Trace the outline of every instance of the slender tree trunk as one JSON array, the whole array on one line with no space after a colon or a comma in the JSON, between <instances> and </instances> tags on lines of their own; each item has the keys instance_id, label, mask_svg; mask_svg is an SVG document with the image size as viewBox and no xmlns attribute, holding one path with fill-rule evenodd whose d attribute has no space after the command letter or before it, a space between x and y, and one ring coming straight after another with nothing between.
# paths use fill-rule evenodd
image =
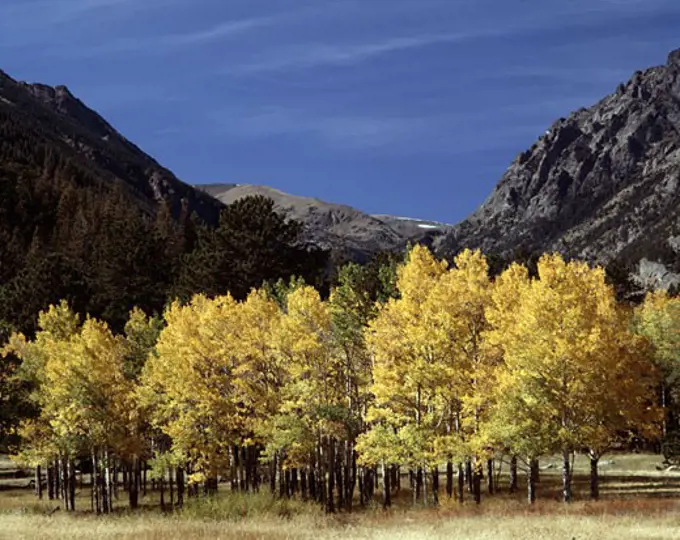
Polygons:
<instances>
[{"instance_id":1,"label":"slender tree trunk","mask_svg":"<svg viewBox=\"0 0 680 540\"><path fill-rule=\"evenodd\" d=\"M66 492L65 481L66 480L65 473L64 459L60 455L58 459L58 466L59 488L59 498L63 501L65 501L65 509L68 510L68 500L66 496Z\"/></svg>"},{"instance_id":2,"label":"slender tree trunk","mask_svg":"<svg viewBox=\"0 0 680 540\"><path fill-rule=\"evenodd\" d=\"M516 493L518 488L518 478L517 473L518 463L517 456L512 456L510 463L510 488L509 486L510 493Z\"/></svg>"},{"instance_id":3,"label":"slender tree trunk","mask_svg":"<svg viewBox=\"0 0 680 540\"><path fill-rule=\"evenodd\" d=\"M185 484L185 480L184 469L181 467L177 467L176 471L177 487L177 504L178 508L182 508L184 503Z\"/></svg>"},{"instance_id":4,"label":"slender tree trunk","mask_svg":"<svg viewBox=\"0 0 680 540\"><path fill-rule=\"evenodd\" d=\"M59 457L55 455L53 468L54 472L54 495L56 499L62 499L61 484L61 466Z\"/></svg>"},{"instance_id":5,"label":"slender tree trunk","mask_svg":"<svg viewBox=\"0 0 680 540\"><path fill-rule=\"evenodd\" d=\"M239 489L242 492L246 491L245 472L245 447L237 447L237 452L239 456L238 465Z\"/></svg>"},{"instance_id":6,"label":"slender tree trunk","mask_svg":"<svg viewBox=\"0 0 680 540\"><path fill-rule=\"evenodd\" d=\"M335 511L333 490L334 492L334 476L335 451L333 440L328 436L327 441L328 456L327 465L327 500L326 509L327 513L334 513Z\"/></svg>"},{"instance_id":7,"label":"slender tree trunk","mask_svg":"<svg viewBox=\"0 0 680 540\"><path fill-rule=\"evenodd\" d=\"M101 492L101 496L102 512L106 514L110 513L111 508L110 501L110 494L108 490L108 484L106 478L106 471L107 465L104 452L100 452L99 461L100 472L99 477L99 484Z\"/></svg>"},{"instance_id":8,"label":"slender tree trunk","mask_svg":"<svg viewBox=\"0 0 680 540\"><path fill-rule=\"evenodd\" d=\"M346 511L350 512L352 511L354 490L354 481L355 483L353 466L354 446L352 441L346 441L345 444L344 468L345 486L345 507Z\"/></svg>"},{"instance_id":9,"label":"slender tree trunk","mask_svg":"<svg viewBox=\"0 0 680 540\"><path fill-rule=\"evenodd\" d=\"M127 476L128 492L129 505L132 510L138 509L138 502L139 494L137 480L137 472L139 460L138 456L133 456L131 461L130 472ZM125 483L125 477L124 480Z\"/></svg>"},{"instance_id":10,"label":"slender tree trunk","mask_svg":"<svg viewBox=\"0 0 680 540\"><path fill-rule=\"evenodd\" d=\"M422 470L422 475L423 497L423 505L426 506L428 505L427 481L427 470L426 465L423 465Z\"/></svg>"},{"instance_id":11,"label":"slender tree trunk","mask_svg":"<svg viewBox=\"0 0 680 540\"><path fill-rule=\"evenodd\" d=\"M159 488L160 492L160 503L161 511L164 512L166 511L165 496L165 486L164 477L165 471L162 471L161 477L159 478L158 483ZM206 492L210 491L209 490L208 483L206 480Z\"/></svg>"},{"instance_id":12,"label":"slender tree trunk","mask_svg":"<svg viewBox=\"0 0 680 540\"><path fill-rule=\"evenodd\" d=\"M439 469L435 466L432 470L432 489L433 503L438 506L439 502Z\"/></svg>"},{"instance_id":13,"label":"slender tree trunk","mask_svg":"<svg viewBox=\"0 0 680 540\"><path fill-rule=\"evenodd\" d=\"M415 474L415 488L414 505L420 497L423 489L423 471L421 467L418 467Z\"/></svg>"},{"instance_id":14,"label":"slender tree trunk","mask_svg":"<svg viewBox=\"0 0 680 540\"><path fill-rule=\"evenodd\" d=\"M52 465L48 465L47 470L47 479L48 499L51 500L55 499L54 482L54 469Z\"/></svg>"},{"instance_id":15,"label":"slender tree trunk","mask_svg":"<svg viewBox=\"0 0 680 540\"><path fill-rule=\"evenodd\" d=\"M67 463L68 467L69 484L68 495L70 503L70 510L75 512L75 504L76 482L76 478L75 465L74 461L70 459Z\"/></svg>"},{"instance_id":16,"label":"slender tree trunk","mask_svg":"<svg viewBox=\"0 0 680 540\"><path fill-rule=\"evenodd\" d=\"M464 501L465 480L464 475L464 467L462 462L459 462L458 467L457 482L458 486L457 493L458 501L461 505Z\"/></svg>"},{"instance_id":17,"label":"slender tree trunk","mask_svg":"<svg viewBox=\"0 0 680 540\"><path fill-rule=\"evenodd\" d=\"M467 457L465 464L465 476L468 488L468 492L473 493L473 474L472 459Z\"/></svg>"},{"instance_id":18,"label":"slender tree trunk","mask_svg":"<svg viewBox=\"0 0 680 540\"><path fill-rule=\"evenodd\" d=\"M113 511L113 501L111 467L111 462L108 450L107 448L104 453L105 459L105 490L107 494L108 505L108 509L109 513Z\"/></svg>"},{"instance_id":19,"label":"slender tree trunk","mask_svg":"<svg viewBox=\"0 0 680 540\"><path fill-rule=\"evenodd\" d=\"M375 491L377 487L378 479L378 472L377 467L373 467L369 469L368 485L369 493L369 498L372 499L375 497Z\"/></svg>"},{"instance_id":20,"label":"slender tree trunk","mask_svg":"<svg viewBox=\"0 0 680 540\"><path fill-rule=\"evenodd\" d=\"M238 490L238 468L239 454L237 445L233 445L231 448L231 465L230 469L231 483L231 491L234 492Z\"/></svg>"},{"instance_id":21,"label":"slender tree trunk","mask_svg":"<svg viewBox=\"0 0 680 540\"><path fill-rule=\"evenodd\" d=\"M483 475L483 466L481 461L479 458L475 458L473 466L473 497L476 504L481 504L481 483Z\"/></svg>"},{"instance_id":22,"label":"slender tree trunk","mask_svg":"<svg viewBox=\"0 0 680 540\"><path fill-rule=\"evenodd\" d=\"M112 463L111 469L112 473L111 479L113 496L117 502L119 498L118 487L118 479L119 465L116 459L116 461Z\"/></svg>"},{"instance_id":23,"label":"slender tree trunk","mask_svg":"<svg viewBox=\"0 0 680 540\"><path fill-rule=\"evenodd\" d=\"M64 507L66 511L70 511L70 492L68 462L66 457L62 457L60 461L61 484L62 494L62 499L64 502Z\"/></svg>"},{"instance_id":24,"label":"slender tree trunk","mask_svg":"<svg viewBox=\"0 0 680 540\"><path fill-rule=\"evenodd\" d=\"M168 471L169 494L170 496L170 508L173 509L175 504L175 500L174 497L175 493L174 489L173 468L169 468Z\"/></svg>"},{"instance_id":25,"label":"slender tree trunk","mask_svg":"<svg viewBox=\"0 0 680 540\"><path fill-rule=\"evenodd\" d=\"M448 498L451 498L453 495L453 463L449 460L446 465L446 493Z\"/></svg>"},{"instance_id":26,"label":"slender tree trunk","mask_svg":"<svg viewBox=\"0 0 680 540\"><path fill-rule=\"evenodd\" d=\"M337 502L336 506L341 509L345 508L345 487L344 483L345 479L343 474L342 457L342 453L340 452L338 447L336 447L336 464L334 468L335 478L335 482L337 493Z\"/></svg>"},{"instance_id":27,"label":"slender tree trunk","mask_svg":"<svg viewBox=\"0 0 680 540\"><path fill-rule=\"evenodd\" d=\"M308 472L308 481L309 499L316 501L318 500L317 485L317 474L313 466Z\"/></svg>"},{"instance_id":28,"label":"slender tree trunk","mask_svg":"<svg viewBox=\"0 0 680 540\"><path fill-rule=\"evenodd\" d=\"M140 493L143 493L142 488L142 468L143 462L138 455L137 459L136 466L134 473L134 478L135 488L137 495L137 499L139 500Z\"/></svg>"},{"instance_id":29,"label":"slender tree trunk","mask_svg":"<svg viewBox=\"0 0 680 540\"><path fill-rule=\"evenodd\" d=\"M593 500L599 500L599 473L598 468L599 458L596 454L590 453L590 498Z\"/></svg>"},{"instance_id":30,"label":"slender tree trunk","mask_svg":"<svg viewBox=\"0 0 680 540\"><path fill-rule=\"evenodd\" d=\"M563 493L563 501L566 503L570 503L572 500L572 477L570 465L570 452L566 448L563 452L562 461L562 471Z\"/></svg>"},{"instance_id":31,"label":"slender tree trunk","mask_svg":"<svg viewBox=\"0 0 680 540\"><path fill-rule=\"evenodd\" d=\"M298 469L294 467L291 471L291 493L292 495L296 495L299 491L299 478Z\"/></svg>"},{"instance_id":32,"label":"slender tree trunk","mask_svg":"<svg viewBox=\"0 0 680 540\"><path fill-rule=\"evenodd\" d=\"M270 491L272 495L276 495L276 480L277 462L277 458L278 452L275 452L273 457L269 464L269 477Z\"/></svg>"},{"instance_id":33,"label":"slender tree trunk","mask_svg":"<svg viewBox=\"0 0 680 540\"><path fill-rule=\"evenodd\" d=\"M35 493L38 499L42 500L43 496L42 481L42 470L40 465L37 465L35 469Z\"/></svg>"},{"instance_id":34,"label":"slender tree trunk","mask_svg":"<svg viewBox=\"0 0 680 540\"><path fill-rule=\"evenodd\" d=\"M64 502L64 508L67 512L69 509L69 501L67 493L67 475L65 463L65 459L60 455L58 462L59 480L59 498Z\"/></svg>"},{"instance_id":35,"label":"slender tree trunk","mask_svg":"<svg viewBox=\"0 0 680 540\"><path fill-rule=\"evenodd\" d=\"M383 509L385 510L391 506L391 498L390 479L390 475L384 461L382 463L382 491Z\"/></svg>"},{"instance_id":36,"label":"slender tree trunk","mask_svg":"<svg viewBox=\"0 0 680 540\"><path fill-rule=\"evenodd\" d=\"M662 419L662 440L666 440L668 432L667 422L668 418L667 409L667 388L664 382L661 387L661 397Z\"/></svg>"},{"instance_id":37,"label":"slender tree trunk","mask_svg":"<svg viewBox=\"0 0 680 540\"><path fill-rule=\"evenodd\" d=\"M283 467L283 456L279 454L279 458L277 461L277 467L279 498L283 498L287 496L287 488L284 468Z\"/></svg>"},{"instance_id":38,"label":"slender tree trunk","mask_svg":"<svg viewBox=\"0 0 680 540\"><path fill-rule=\"evenodd\" d=\"M291 478L291 469L286 469L284 472L284 482L285 486L284 490L285 492L285 496L288 498L292 497Z\"/></svg>"},{"instance_id":39,"label":"slender tree trunk","mask_svg":"<svg viewBox=\"0 0 680 540\"><path fill-rule=\"evenodd\" d=\"M365 467L360 467L358 474L359 493L360 501L360 506L362 507L366 506L367 502L365 480Z\"/></svg>"},{"instance_id":40,"label":"slender tree trunk","mask_svg":"<svg viewBox=\"0 0 680 540\"><path fill-rule=\"evenodd\" d=\"M318 501L325 509L327 502L327 477L326 466L324 462L326 458L325 452L323 448L320 448L319 460L317 463L317 473L316 477L317 483L317 491Z\"/></svg>"},{"instance_id":41,"label":"slender tree trunk","mask_svg":"<svg viewBox=\"0 0 680 540\"><path fill-rule=\"evenodd\" d=\"M537 476L538 468L538 460L533 458L530 460L529 467L527 473L528 477L527 488L527 495L529 504L534 504L536 500L536 484L538 480Z\"/></svg>"},{"instance_id":42,"label":"slender tree trunk","mask_svg":"<svg viewBox=\"0 0 680 540\"><path fill-rule=\"evenodd\" d=\"M92 480L91 484L92 496L95 511L97 515L101 514L102 509L101 506L99 484L99 476L98 472L99 464L95 450L92 450L91 454L92 462Z\"/></svg>"},{"instance_id":43,"label":"slender tree trunk","mask_svg":"<svg viewBox=\"0 0 680 540\"><path fill-rule=\"evenodd\" d=\"M147 497L147 476L148 466L146 461L145 460L142 464L143 472L143 478L142 485L143 497Z\"/></svg>"},{"instance_id":44,"label":"slender tree trunk","mask_svg":"<svg viewBox=\"0 0 680 540\"><path fill-rule=\"evenodd\" d=\"M303 468L300 472L300 482L301 496L303 501L306 501L308 499L307 480L308 475L307 474L307 470Z\"/></svg>"},{"instance_id":45,"label":"slender tree trunk","mask_svg":"<svg viewBox=\"0 0 680 540\"><path fill-rule=\"evenodd\" d=\"M487 481L488 491L489 495L493 495L495 491L494 480L494 459L487 459Z\"/></svg>"}]
</instances>

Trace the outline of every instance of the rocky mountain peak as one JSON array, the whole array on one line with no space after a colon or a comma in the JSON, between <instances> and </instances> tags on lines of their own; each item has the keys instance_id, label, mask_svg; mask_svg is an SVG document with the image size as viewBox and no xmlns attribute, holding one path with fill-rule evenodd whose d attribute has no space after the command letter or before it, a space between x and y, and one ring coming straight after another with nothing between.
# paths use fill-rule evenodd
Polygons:
<instances>
[{"instance_id":1,"label":"rocky mountain peak","mask_svg":"<svg viewBox=\"0 0 680 540\"><path fill-rule=\"evenodd\" d=\"M556 251L602 263L621 258L634 262L643 257L653 260L670 255L669 239L679 234L680 222L680 54L679 50L670 53L667 64L635 73L628 82L620 84L614 92L590 108L583 108L556 122L527 150L519 154L510 166L493 192L480 208L441 240L440 249L447 254L465 247L479 247L486 251L507 255L520 247L532 251Z\"/></svg>"},{"instance_id":2,"label":"rocky mountain peak","mask_svg":"<svg viewBox=\"0 0 680 540\"><path fill-rule=\"evenodd\" d=\"M670 67L676 67L680 68L680 49L676 49L676 50L670 52L668 58L667 65Z\"/></svg>"}]
</instances>

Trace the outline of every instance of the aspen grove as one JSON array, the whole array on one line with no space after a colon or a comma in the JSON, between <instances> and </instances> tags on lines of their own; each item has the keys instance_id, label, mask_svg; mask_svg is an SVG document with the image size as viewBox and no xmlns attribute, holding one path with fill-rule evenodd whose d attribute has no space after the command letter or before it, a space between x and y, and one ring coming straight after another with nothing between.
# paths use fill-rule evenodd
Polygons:
<instances>
[{"instance_id":1,"label":"aspen grove","mask_svg":"<svg viewBox=\"0 0 680 540\"><path fill-rule=\"evenodd\" d=\"M381 275L381 284L370 283L358 265L345 266L327 300L315 289L300 282L252 291L246 300L198 295L187 303L175 302L158 318L133 309L123 334L117 336L104 322L76 315L65 301L41 313L34 338L13 334L3 353L20 359L14 376L27 383L36 414L20 426L21 445L16 459L35 468L37 493L43 497L41 475L47 473L46 497L63 499L66 510L75 510L77 474L91 473L91 509L97 513L110 513L123 490L134 510L149 481L159 491L163 508L181 507L188 497L209 496L219 489L250 491L269 490L279 497L297 497L318 502L327 512L346 511L380 497L384 507L409 482L414 504L435 505L444 497L480 501L500 490L519 491L519 471L526 470L527 501L535 502L540 458L561 455L563 500L572 501L572 466L575 453L587 453L591 464L590 497L598 498L598 461L608 450L629 444L634 438L655 441L669 429L668 401L676 383L680 356L680 299L652 292L639 308L620 304L602 269L548 254L540 258L535 275L516 263L494 278L482 253L464 250L450 266L417 245L391 279L388 270ZM502 459L510 464L508 482L499 482L498 465Z\"/></svg>"}]
</instances>

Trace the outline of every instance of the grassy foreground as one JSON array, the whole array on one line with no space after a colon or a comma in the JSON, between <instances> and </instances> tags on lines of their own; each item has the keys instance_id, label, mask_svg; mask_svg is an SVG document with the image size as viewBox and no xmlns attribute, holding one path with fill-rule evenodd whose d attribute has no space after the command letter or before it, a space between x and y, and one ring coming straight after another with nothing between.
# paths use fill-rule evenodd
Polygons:
<instances>
[{"instance_id":1,"label":"grassy foreground","mask_svg":"<svg viewBox=\"0 0 680 540\"><path fill-rule=\"evenodd\" d=\"M192 500L182 512L166 515L160 513L155 493L142 501L144 508L133 515L125 509L123 493L115 515L98 518L90 514L87 486L80 492L76 507L82 510L67 516L60 510L48 515L60 504L56 501L37 501L29 489L18 487L26 481L0 481L0 539L133 539L137 540L178 538L190 540L211 538L228 540L283 539L423 539L490 540L523 539L574 540L680 539L680 473L657 470L659 456L640 454L620 455L602 467L602 500L595 503L584 500L587 495L587 461L577 461L575 481L579 500L567 506L559 502L559 469L548 460L543 461L538 503L531 508L524 501L524 492L513 496L506 493L484 498L481 506L477 507L469 501L460 506L445 499L438 508L411 508L408 490L396 499L393 509L385 513L377 506L348 515L325 516L316 506L298 501L275 500L265 493L253 496L227 493L224 489L217 500Z\"/></svg>"},{"instance_id":2,"label":"grassy foreground","mask_svg":"<svg viewBox=\"0 0 680 540\"><path fill-rule=\"evenodd\" d=\"M121 515L102 519L86 516L7 514L0 516L0 538L25 539L155 539L180 538L188 540L210 538L230 540L281 539L421 539L528 539L563 540L680 539L680 503L658 505L655 509L648 506L576 503L566 510L554 502L540 504L532 510L500 506L459 511L446 509L381 513L377 511L353 516L327 517L312 513L285 518L265 515L237 520L220 520L151 514Z\"/></svg>"}]
</instances>

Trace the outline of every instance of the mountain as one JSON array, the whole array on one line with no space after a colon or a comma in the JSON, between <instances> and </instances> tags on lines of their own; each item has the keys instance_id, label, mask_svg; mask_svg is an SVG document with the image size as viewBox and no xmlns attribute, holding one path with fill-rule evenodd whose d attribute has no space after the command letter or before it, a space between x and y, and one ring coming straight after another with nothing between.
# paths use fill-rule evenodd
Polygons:
<instances>
[{"instance_id":1,"label":"mountain","mask_svg":"<svg viewBox=\"0 0 680 540\"><path fill-rule=\"evenodd\" d=\"M665 65L637 72L632 78L594 106L581 109L555 122L535 144L516 158L486 201L470 216L438 240L438 248L442 253L452 254L465 247L480 248L486 252L509 256L519 249L530 252L558 251L567 255L605 264L615 261L630 265L642 260L662 263L674 272L680 272L680 71L680 50L670 54Z\"/></svg>"},{"instance_id":2,"label":"mountain","mask_svg":"<svg viewBox=\"0 0 680 540\"><path fill-rule=\"evenodd\" d=\"M315 198L303 197L291 195L270 187L264 186L232 184L212 184L195 186L226 204L230 204L247 196L260 195L273 199L278 210L285 213L287 217L301 222L305 227L305 236L306 240L347 258L360 261L365 261L377 252L403 249L410 242L430 242L436 237L449 230L450 226L435 222L384 215L369 215L350 206L328 203Z\"/></svg>"},{"instance_id":3,"label":"mountain","mask_svg":"<svg viewBox=\"0 0 680 540\"><path fill-rule=\"evenodd\" d=\"M64 86L53 87L19 82L0 71L0 343L13 328L29 333L34 331L38 312L64 299L77 311L105 320L120 332L133 305L150 313L162 311L168 302L178 297L186 300L196 293L223 294L228 291L239 299L261 283L297 275L316 285L327 274L327 254L301 242L302 226L273 211L273 202L257 197L228 207L207 194L184 183L116 131L108 122L81 102Z\"/></svg>"},{"instance_id":4,"label":"mountain","mask_svg":"<svg viewBox=\"0 0 680 540\"><path fill-rule=\"evenodd\" d=\"M16 81L0 70L0 113L4 124L18 126L23 134L30 133L31 138L40 146L49 146L56 152L75 162L81 167L89 170L101 181L109 185L118 184L128 193L135 197L138 203L150 209L156 204L164 200L171 203L174 211L178 212L182 202L206 221L216 222L221 205L181 181L119 133L105 120L75 97L66 86L51 87L41 84L30 84ZM6 132L5 136L8 140L12 134Z\"/></svg>"}]
</instances>

